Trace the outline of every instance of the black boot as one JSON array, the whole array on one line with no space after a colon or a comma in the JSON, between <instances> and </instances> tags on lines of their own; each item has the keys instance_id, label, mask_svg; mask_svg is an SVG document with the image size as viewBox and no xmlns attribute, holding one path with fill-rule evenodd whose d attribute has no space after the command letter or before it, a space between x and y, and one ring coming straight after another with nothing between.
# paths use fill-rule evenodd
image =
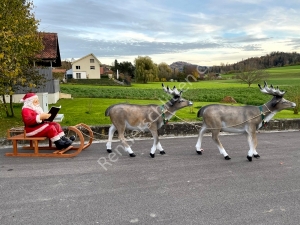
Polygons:
<instances>
[{"instance_id":1,"label":"black boot","mask_svg":"<svg viewBox=\"0 0 300 225\"><path fill-rule=\"evenodd\" d=\"M70 138L70 139L64 136L61 137L61 140L70 146L75 139L75 136L72 135Z\"/></svg>"},{"instance_id":2,"label":"black boot","mask_svg":"<svg viewBox=\"0 0 300 225\"><path fill-rule=\"evenodd\" d=\"M63 140L60 139L54 142L54 143L57 149L60 150L68 147L72 144L70 143L71 144L66 144Z\"/></svg>"},{"instance_id":3,"label":"black boot","mask_svg":"<svg viewBox=\"0 0 300 225\"><path fill-rule=\"evenodd\" d=\"M72 141L76 141L74 140L76 139L74 135L71 135L69 139Z\"/></svg>"}]
</instances>

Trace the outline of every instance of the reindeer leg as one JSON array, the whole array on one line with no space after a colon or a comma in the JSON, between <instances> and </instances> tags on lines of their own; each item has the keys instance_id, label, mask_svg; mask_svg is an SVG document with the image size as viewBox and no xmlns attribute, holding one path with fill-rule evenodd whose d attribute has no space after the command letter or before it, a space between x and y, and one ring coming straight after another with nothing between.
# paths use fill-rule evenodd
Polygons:
<instances>
[{"instance_id":1,"label":"reindeer leg","mask_svg":"<svg viewBox=\"0 0 300 225\"><path fill-rule=\"evenodd\" d=\"M128 144L124 136L125 129L125 125L124 127L117 127L118 132L119 134L119 138L121 141L125 149L125 151L127 151L128 152L130 157L134 157L136 156L134 152L133 152L131 148Z\"/></svg>"},{"instance_id":2,"label":"reindeer leg","mask_svg":"<svg viewBox=\"0 0 300 225\"><path fill-rule=\"evenodd\" d=\"M218 137L219 136L219 132L221 131L214 129L216 130L212 130L212 138L215 142L217 145L220 152L220 154L222 154L224 156L225 160L229 160L231 159L225 150L220 141Z\"/></svg>"},{"instance_id":3,"label":"reindeer leg","mask_svg":"<svg viewBox=\"0 0 300 225\"><path fill-rule=\"evenodd\" d=\"M256 132L255 135L254 142L254 146L253 157L256 158L260 158L260 156L257 152L256 149L258 141L257 143L257 141Z\"/></svg>"},{"instance_id":4,"label":"reindeer leg","mask_svg":"<svg viewBox=\"0 0 300 225\"><path fill-rule=\"evenodd\" d=\"M167 154L166 153L162 147L159 140L158 141L158 142L156 146L156 147L160 152L161 155Z\"/></svg>"},{"instance_id":5,"label":"reindeer leg","mask_svg":"<svg viewBox=\"0 0 300 225\"><path fill-rule=\"evenodd\" d=\"M247 158L250 161L252 161L252 156L256 157L254 158L258 158L260 157L256 151L256 149L255 149L257 145L257 139L256 134L254 129L253 129L249 131L247 131L247 139L249 146L250 150L248 151Z\"/></svg>"},{"instance_id":6,"label":"reindeer leg","mask_svg":"<svg viewBox=\"0 0 300 225\"><path fill-rule=\"evenodd\" d=\"M204 124L199 132L198 138L195 148L196 146L196 152L200 155L202 154L203 150L202 148L201 150L201 147L203 136L206 131L207 130L205 125Z\"/></svg>"},{"instance_id":7,"label":"reindeer leg","mask_svg":"<svg viewBox=\"0 0 300 225\"><path fill-rule=\"evenodd\" d=\"M116 127L112 124L110 128L109 129L108 141L106 145L107 149L107 152L110 153L112 152L111 148L112 140L114 134L116 130Z\"/></svg>"},{"instance_id":8,"label":"reindeer leg","mask_svg":"<svg viewBox=\"0 0 300 225\"><path fill-rule=\"evenodd\" d=\"M149 128L152 134L154 140L153 145L151 149L150 155L152 159L153 158L155 157L155 152L157 148L158 143L159 145L158 135L156 127L155 128L151 127L152 128Z\"/></svg>"}]
</instances>

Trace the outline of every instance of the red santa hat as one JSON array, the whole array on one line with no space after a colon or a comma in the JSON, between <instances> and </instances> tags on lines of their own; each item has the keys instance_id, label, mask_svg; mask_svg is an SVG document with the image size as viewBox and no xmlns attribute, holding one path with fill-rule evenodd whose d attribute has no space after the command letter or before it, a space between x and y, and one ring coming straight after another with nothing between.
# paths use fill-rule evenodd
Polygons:
<instances>
[{"instance_id":1,"label":"red santa hat","mask_svg":"<svg viewBox=\"0 0 300 225\"><path fill-rule=\"evenodd\" d=\"M29 93L25 94L25 96L19 101L22 102L23 102L34 99L38 97L35 93Z\"/></svg>"}]
</instances>

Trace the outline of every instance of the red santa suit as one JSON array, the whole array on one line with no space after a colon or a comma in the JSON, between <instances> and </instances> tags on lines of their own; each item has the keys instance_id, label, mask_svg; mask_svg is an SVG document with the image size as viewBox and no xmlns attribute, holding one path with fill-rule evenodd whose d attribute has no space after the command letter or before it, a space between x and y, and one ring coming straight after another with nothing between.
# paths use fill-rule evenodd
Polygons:
<instances>
[{"instance_id":1,"label":"red santa suit","mask_svg":"<svg viewBox=\"0 0 300 225\"><path fill-rule=\"evenodd\" d=\"M59 123L53 122L45 122L40 119L40 114L44 112L40 106L34 106L33 101L38 96L33 93L28 93L20 100L25 103L22 109L22 115L23 121L25 126L26 136L41 137L47 137L53 142L60 140L65 134L64 133Z\"/></svg>"}]
</instances>

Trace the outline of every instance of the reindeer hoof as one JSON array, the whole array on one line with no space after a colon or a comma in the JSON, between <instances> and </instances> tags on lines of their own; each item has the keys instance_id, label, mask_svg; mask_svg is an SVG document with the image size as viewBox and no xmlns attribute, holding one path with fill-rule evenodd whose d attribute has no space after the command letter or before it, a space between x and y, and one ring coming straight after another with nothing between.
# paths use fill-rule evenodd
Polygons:
<instances>
[{"instance_id":1,"label":"reindeer hoof","mask_svg":"<svg viewBox=\"0 0 300 225\"><path fill-rule=\"evenodd\" d=\"M227 160L230 160L231 159L228 155L224 157L226 161Z\"/></svg>"},{"instance_id":2,"label":"reindeer hoof","mask_svg":"<svg viewBox=\"0 0 300 225\"><path fill-rule=\"evenodd\" d=\"M150 153L151 158L154 158L155 156L155 154Z\"/></svg>"},{"instance_id":3,"label":"reindeer hoof","mask_svg":"<svg viewBox=\"0 0 300 225\"><path fill-rule=\"evenodd\" d=\"M251 157L247 155L247 159L251 162L252 161L252 157Z\"/></svg>"},{"instance_id":4,"label":"reindeer hoof","mask_svg":"<svg viewBox=\"0 0 300 225\"><path fill-rule=\"evenodd\" d=\"M160 151L160 154L163 155L167 153L163 150L164 151Z\"/></svg>"},{"instance_id":5,"label":"reindeer hoof","mask_svg":"<svg viewBox=\"0 0 300 225\"><path fill-rule=\"evenodd\" d=\"M108 154L109 153L112 153L112 150L111 149L107 149Z\"/></svg>"},{"instance_id":6,"label":"reindeer hoof","mask_svg":"<svg viewBox=\"0 0 300 225\"><path fill-rule=\"evenodd\" d=\"M137 156L133 153L129 154L130 157L135 157Z\"/></svg>"},{"instance_id":7,"label":"reindeer hoof","mask_svg":"<svg viewBox=\"0 0 300 225\"><path fill-rule=\"evenodd\" d=\"M260 158L260 155L256 154L257 155L253 155L254 158Z\"/></svg>"},{"instance_id":8,"label":"reindeer hoof","mask_svg":"<svg viewBox=\"0 0 300 225\"><path fill-rule=\"evenodd\" d=\"M196 152L200 155L202 155L203 149L199 149L201 150L196 150Z\"/></svg>"}]
</instances>

